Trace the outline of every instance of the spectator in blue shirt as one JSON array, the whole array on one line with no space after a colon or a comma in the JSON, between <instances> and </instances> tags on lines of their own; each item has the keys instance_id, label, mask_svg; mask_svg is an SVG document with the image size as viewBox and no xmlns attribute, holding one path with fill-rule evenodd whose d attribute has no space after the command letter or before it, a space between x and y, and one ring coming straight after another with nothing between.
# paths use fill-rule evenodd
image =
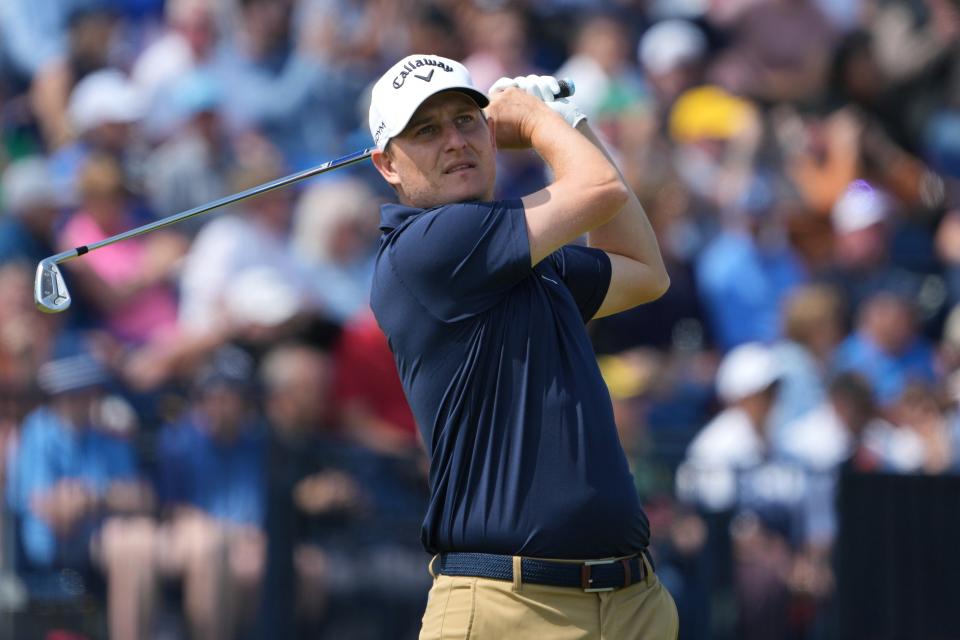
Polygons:
<instances>
[{"instance_id":1,"label":"spectator in blue shirt","mask_svg":"<svg viewBox=\"0 0 960 640\"><path fill-rule=\"evenodd\" d=\"M157 537L156 568L159 572L184 578L184 606L192 632L201 638L231 638L242 623L251 621L262 571L264 543L262 529L265 506L265 427L253 404L253 365L251 357L236 347L223 347L213 355L211 363L198 377L193 408L181 422L164 427L159 440L159 497L169 516Z\"/></svg>"},{"instance_id":2,"label":"spectator in blue shirt","mask_svg":"<svg viewBox=\"0 0 960 640\"><path fill-rule=\"evenodd\" d=\"M253 405L252 360L245 352L233 347L219 350L198 377L194 405L183 421L163 427L158 444L158 495L166 517L162 523L141 522L136 530L127 533L130 546L137 547L136 565L141 571L134 595L124 609L135 624L116 637L143 638L152 633L153 615L157 605L159 578L182 579L186 619L193 637L226 640L233 637L240 624L250 624L262 570L264 541L261 528L264 511L264 429Z\"/></svg>"},{"instance_id":3,"label":"spectator in blue shirt","mask_svg":"<svg viewBox=\"0 0 960 640\"><path fill-rule=\"evenodd\" d=\"M853 333L842 342L838 349L835 364L838 371L855 371L864 376L873 388L879 403L888 407L898 400L901 394L911 380L927 383L933 383L936 377L933 348L917 332L914 310L908 301L894 293L881 292L867 299L859 312L857 325Z\"/></svg>"},{"instance_id":4,"label":"spectator in blue shirt","mask_svg":"<svg viewBox=\"0 0 960 640\"><path fill-rule=\"evenodd\" d=\"M98 571L107 575L109 618L112 638L137 638L134 607L146 569L140 559L139 533L143 519L137 515L152 507L152 494L138 478L136 461L130 443L114 434L106 433L97 419L101 384L107 380L105 369L92 357L82 354L45 363L40 369L38 379L41 388L51 400L26 417L19 448L13 450L7 499L16 517L23 563L19 569L24 574L71 569L87 577Z\"/></svg>"},{"instance_id":5,"label":"spectator in blue shirt","mask_svg":"<svg viewBox=\"0 0 960 640\"><path fill-rule=\"evenodd\" d=\"M787 294L807 278L799 258L789 245L782 228L771 185L758 177L751 182L734 210L728 213L724 228L702 252L696 264L696 279L717 344L725 351L744 343L754 341L768 342L780 337L780 308Z\"/></svg>"},{"instance_id":6,"label":"spectator in blue shirt","mask_svg":"<svg viewBox=\"0 0 960 640\"><path fill-rule=\"evenodd\" d=\"M646 560L650 530L617 436L611 403L583 324L592 318L617 312L663 295L669 283L652 229L640 205L573 103L555 99L560 87L551 77L504 78L493 85L491 99L476 89L462 64L438 56L417 54L397 62L374 86L370 111L374 166L394 189L400 203L382 207L381 237L370 304L390 343L406 393L430 457L430 500L421 538L428 551L437 555L430 567L435 576L420 637L456 633L481 638L557 636L575 627L580 634L611 637L676 638L678 625L675 605ZM547 163L556 179L549 187L519 199L493 201L496 148L533 148ZM605 606L585 589L616 589ZM590 247L570 245L586 232Z\"/></svg>"}]
</instances>

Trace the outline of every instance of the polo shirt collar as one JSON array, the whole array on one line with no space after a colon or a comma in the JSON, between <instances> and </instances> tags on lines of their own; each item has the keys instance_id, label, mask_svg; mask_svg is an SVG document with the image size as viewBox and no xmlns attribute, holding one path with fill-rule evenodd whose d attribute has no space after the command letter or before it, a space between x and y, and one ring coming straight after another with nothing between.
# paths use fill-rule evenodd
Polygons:
<instances>
[{"instance_id":1,"label":"polo shirt collar","mask_svg":"<svg viewBox=\"0 0 960 640\"><path fill-rule=\"evenodd\" d=\"M389 232L398 227L408 219L424 211L423 209L411 207L395 203L386 203L381 206L381 215L380 230L385 233Z\"/></svg>"}]
</instances>

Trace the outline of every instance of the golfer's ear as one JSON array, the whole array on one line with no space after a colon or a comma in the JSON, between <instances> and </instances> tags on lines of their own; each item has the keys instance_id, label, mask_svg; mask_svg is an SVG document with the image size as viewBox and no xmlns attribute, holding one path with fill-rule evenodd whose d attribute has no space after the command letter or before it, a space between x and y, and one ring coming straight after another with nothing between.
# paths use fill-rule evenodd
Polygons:
<instances>
[{"instance_id":1,"label":"golfer's ear","mask_svg":"<svg viewBox=\"0 0 960 640\"><path fill-rule=\"evenodd\" d=\"M372 152L371 159L374 165L378 171L387 182L396 188L400 183L400 179L394 165L393 160L389 152L377 149Z\"/></svg>"}]
</instances>

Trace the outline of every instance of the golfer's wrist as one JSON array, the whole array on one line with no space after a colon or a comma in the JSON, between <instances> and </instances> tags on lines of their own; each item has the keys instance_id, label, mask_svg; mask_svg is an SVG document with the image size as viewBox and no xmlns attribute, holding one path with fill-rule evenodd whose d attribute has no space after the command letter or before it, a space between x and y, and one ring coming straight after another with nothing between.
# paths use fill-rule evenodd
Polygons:
<instances>
[{"instance_id":1,"label":"golfer's wrist","mask_svg":"<svg viewBox=\"0 0 960 640\"><path fill-rule=\"evenodd\" d=\"M539 150L544 145L550 144L553 139L564 134L564 130L568 128L563 116L541 103L544 107L533 112L528 116L529 120L527 138L533 148Z\"/></svg>"}]
</instances>

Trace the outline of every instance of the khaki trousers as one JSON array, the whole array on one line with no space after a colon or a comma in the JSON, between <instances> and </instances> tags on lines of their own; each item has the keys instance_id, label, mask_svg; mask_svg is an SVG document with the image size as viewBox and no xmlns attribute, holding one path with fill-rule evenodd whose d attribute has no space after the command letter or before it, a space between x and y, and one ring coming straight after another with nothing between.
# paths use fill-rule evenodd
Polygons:
<instances>
[{"instance_id":1,"label":"khaki trousers","mask_svg":"<svg viewBox=\"0 0 960 640\"><path fill-rule=\"evenodd\" d=\"M434 578L422 624L419 640L494 640L509 639L554 640L677 640L679 628L677 609L671 596L648 566L647 579L623 590L587 593L577 588L547 586L523 583L519 572L519 558L514 558L514 582L482 578L439 575Z\"/></svg>"}]
</instances>

